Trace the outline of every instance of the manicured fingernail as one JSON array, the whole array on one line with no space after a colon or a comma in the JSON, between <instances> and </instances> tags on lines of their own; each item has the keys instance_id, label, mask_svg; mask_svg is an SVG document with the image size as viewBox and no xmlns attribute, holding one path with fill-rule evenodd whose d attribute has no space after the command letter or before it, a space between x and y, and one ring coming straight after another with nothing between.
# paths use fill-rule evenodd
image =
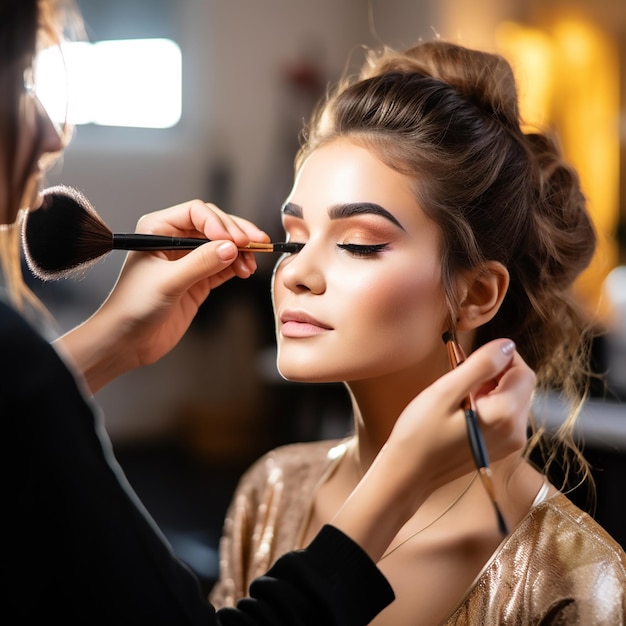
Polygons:
<instances>
[{"instance_id":1,"label":"manicured fingernail","mask_svg":"<svg viewBox=\"0 0 626 626\"><path fill-rule=\"evenodd\" d=\"M233 259L237 256L238 252L236 246L231 242L223 242L217 249L217 254L219 258L223 261L229 261Z\"/></svg>"},{"instance_id":2,"label":"manicured fingernail","mask_svg":"<svg viewBox=\"0 0 626 626\"><path fill-rule=\"evenodd\" d=\"M516 347L515 343L512 341L508 341L508 342L504 344L501 348L501 350L504 354L508 356L512 354L515 351Z\"/></svg>"}]
</instances>

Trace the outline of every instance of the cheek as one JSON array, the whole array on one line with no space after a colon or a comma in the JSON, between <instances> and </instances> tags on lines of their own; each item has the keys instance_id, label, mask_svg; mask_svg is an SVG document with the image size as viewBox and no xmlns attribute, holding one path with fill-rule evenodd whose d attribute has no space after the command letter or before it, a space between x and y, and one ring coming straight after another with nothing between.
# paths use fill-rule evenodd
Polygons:
<instances>
[{"instance_id":1,"label":"cheek","mask_svg":"<svg viewBox=\"0 0 626 626\"><path fill-rule=\"evenodd\" d=\"M373 354L377 352L383 358L390 358L396 367L412 366L428 358L431 353L441 348L441 337L446 317L446 310L444 292L437 276L412 276L376 285L372 292L370 306L364 309L368 318L364 323L375 330L370 341Z\"/></svg>"},{"instance_id":2,"label":"cheek","mask_svg":"<svg viewBox=\"0 0 626 626\"><path fill-rule=\"evenodd\" d=\"M326 289L314 309L335 327L335 332L322 342L309 345L289 343L285 346L278 335L279 369L287 379L307 381L320 380L355 380L384 375L408 368L420 368L443 349L441 339L448 313L439 267L432 262L428 264L409 263L405 257L387 267L368 266L366 262L360 267L355 264L331 268L325 273ZM292 293L282 284L280 268L272 281L272 299L275 312ZM407 267L416 267L415 271L407 273Z\"/></svg>"},{"instance_id":3,"label":"cheek","mask_svg":"<svg viewBox=\"0 0 626 626\"><path fill-rule=\"evenodd\" d=\"M271 277L270 286L270 292L273 311L274 316L276 317L276 313L285 290L282 285L281 274L281 270L280 270L282 259L279 259L275 266Z\"/></svg>"}]
</instances>

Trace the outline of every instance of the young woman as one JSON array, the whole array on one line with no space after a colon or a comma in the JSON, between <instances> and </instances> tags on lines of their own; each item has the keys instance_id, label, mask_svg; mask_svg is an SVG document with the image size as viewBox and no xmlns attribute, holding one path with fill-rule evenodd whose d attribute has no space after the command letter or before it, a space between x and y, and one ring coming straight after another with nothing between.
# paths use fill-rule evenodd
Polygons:
<instances>
[{"instance_id":1,"label":"young woman","mask_svg":"<svg viewBox=\"0 0 626 626\"><path fill-rule=\"evenodd\" d=\"M296 181L281 213L288 238L304 244L301 251L277 264L273 285L279 370L286 379L315 382L344 381L353 403L354 435L345 440L295 444L268 453L243 476L228 513L221 545L221 579L210 597L218 606L244 597L248 583L284 552L305 545L342 504L374 459L408 403L452 367L441 335L449 332L469 353L498 335L513 337L523 358L537 371L539 388L560 389L578 403L584 384L586 341L584 320L578 315L571 293L572 283L592 257L596 238L576 176L547 135L522 132L512 70L502 58L440 41L421 43L403 53L387 50L369 57L360 75L339 85L321 106L308 129L296 163ZM516 453L492 465L492 486L510 533L503 538L485 486L472 471L439 487L405 524L378 562L394 589L397 600L372 622L380 625L565 623L570 624L622 624L626 616L626 556L618 544L555 488L527 458L538 442L532 437L523 456ZM558 441L585 470L584 461L565 430ZM397 469L409 460L397 457Z\"/></svg>"},{"instance_id":2,"label":"young woman","mask_svg":"<svg viewBox=\"0 0 626 626\"><path fill-rule=\"evenodd\" d=\"M534 377L509 340L495 341L413 401L371 470L347 503L304 551L287 555L250 588L253 599L217 614L200 595L197 581L174 555L127 484L114 458L89 394L130 369L156 360L176 344L210 290L234 276L245 278L255 270L254 258L236 251L251 240L266 241L268 236L252 225L196 200L149 215L140 221L141 232L203 236L217 240L185 255L131 254L110 297L93 317L52 345L25 318L22 312L39 305L23 284L20 269L20 216L23 209L36 210L40 203L42 157L62 151L63 141L33 92L30 79L36 43L58 43L59 2L51 0L1 0L0 5L0 257L9 295L0 299L0 353L4 365L0 381L0 415L4 424L2 486L5 527L3 609L13 623L43 623L60 619L66 624L204 625L367 624L394 596L375 563L398 530L434 489L471 468L460 401L472 390L480 390L484 433L493 458L505 456L523 445L525 419ZM397 457L410 449L415 453L391 482L387 477ZM460 460L445 467L432 462L443 452Z\"/></svg>"}]
</instances>

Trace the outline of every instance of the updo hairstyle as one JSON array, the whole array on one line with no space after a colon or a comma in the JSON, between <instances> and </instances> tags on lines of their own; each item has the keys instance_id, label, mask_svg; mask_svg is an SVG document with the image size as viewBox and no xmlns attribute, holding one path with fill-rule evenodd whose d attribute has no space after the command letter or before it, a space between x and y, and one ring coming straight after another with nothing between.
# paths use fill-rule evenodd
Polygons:
<instances>
[{"instance_id":1,"label":"updo hairstyle","mask_svg":"<svg viewBox=\"0 0 626 626\"><path fill-rule=\"evenodd\" d=\"M499 261L510 272L510 285L498 314L476 332L475 348L499 336L513 339L526 362L536 372L539 389L562 391L572 402L572 415L557 437L585 465L571 437L572 422L586 392L588 376L589 325L572 296L572 284L591 260L595 247L595 233L576 172L564 161L557 143L546 133L522 131L515 80L510 64L500 56L437 40L419 43L402 53L386 48L379 52L370 52L359 76L346 79L330 92L303 133L296 169L314 149L334 139L345 138L373 152L386 165L414 180L413 190L418 203L442 232L441 266L452 321L457 319L459 304L454 288L453 276L489 261ZM540 440L536 431L528 449Z\"/></svg>"}]
</instances>

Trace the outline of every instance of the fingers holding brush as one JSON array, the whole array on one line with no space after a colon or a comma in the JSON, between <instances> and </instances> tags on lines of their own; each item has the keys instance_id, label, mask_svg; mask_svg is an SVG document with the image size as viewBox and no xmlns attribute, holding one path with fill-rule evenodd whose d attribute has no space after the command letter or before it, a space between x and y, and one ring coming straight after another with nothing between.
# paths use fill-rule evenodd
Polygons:
<instances>
[{"instance_id":1,"label":"fingers holding brush","mask_svg":"<svg viewBox=\"0 0 626 626\"><path fill-rule=\"evenodd\" d=\"M366 514L354 515L349 507L342 507L332 522L358 540L369 543L372 558L379 558L388 547L388 535L394 536L393 522L400 524L409 519L435 489L475 469L468 443L465 418L461 405L464 398L479 388L485 388L481 400L489 398L490 402L483 404L486 420L481 424L491 459L498 460L520 450L526 441L527 409L535 376L515 351L513 341L499 338L474 351L463 365L448 372L420 393L402 412L385 444L350 498L352 502L361 502ZM373 537L367 534L367 515L379 516L380 510L385 511L384 522L378 525Z\"/></svg>"},{"instance_id":2,"label":"fingers holding brush","mask_svg":"<svg viewBox=\"0 0 626 626\"><path fill-rule=\"evenodd\" d=\"M463 406L469 397L488 449L490 461L496 461L522 448L526 444L528 418L536 379L535 375L516 350L513 342L506 339L500 339L491 342L477 349L462 364L447 375L453 377L456 383L455 391L449 395L450 402Z\"/></svg>"},{"instance_id":3,"label":"fingers holding brush","mask_svg":"<svg viewBox=\"0 0 626 626\"><path fill-rule=\"evenodd\" d=\"M268 235L251 222L241 217L228 214L215 205L198 200L192 200L175 206L150 213L141 217L136 228L140 232L173 235L205 237L209 239L230 239L241 247L252 241L269 241Z\"/></svg>"},{"instance_id":4,"label":"fingers holding brush","mask_svg":"<svg viewBox=\"0 0 626 626\"><path fill-rule=\"evenodd\" d=\"M175 237L191 237L204 238L212 240L229 240L234 242L238 248L248 245L251 241L260 242L270 242L268 235L251 222L243 218L225 213L215 205L197 200L193 200L172 207L145 215L140 219L137 225L137 233L167 235ZM254 254L242 252L234 262L235 274L241 278L245 278L256 270L256 262Z\"/></svg>"},{"instance_id":5,"label":"fingers holding brush","mask_svg":"<svg viewBox=\"0 0 626 626\"><path fill-rule=\"evenodd\" d=\"M525 444L529 405L534 383L534 375L517 353L512 340L500 339L486 344L470 355L463 365L448 372L415 398L404 410L393 429L390 439L397 446L406 445L406 454L411 456L437 475L442 484L475 468L467 441L467 430L462 404L467 395L483 388L478 413L489 455L493 462L521 449ZM449 459L449 464L443 463L441 459Z\"/></svg>"},{"instance_id":6,"label":"fingers holding brush","mask_svg":"<svg viewBox=\"0 0 626 626\"><path fill-rule=\"evenodd\" d=\"M260 239L267 237L251 223L228 215L199 201L193 201L147 215L139 221L137 229L146 234L204 237L209 235L212 240L188 251L129 252L115 287L99 310L85 323L62 338L60 344L68 351L94 393L123 373L158 360L177 344L188 329L200 306L212 289L234 277L247 278L257 269L254 256L238 252L238 244L246 244L250 238Z\"/></svg>"},{"instance_id":7,"label":"fingers holding brush","mask_svg":"<svg viewBox=\"0 0 626 626\"><path fill-rule=\"evenodd\" d=\"M485 400L482 411L496 416L498 421L487 422L493 443L515 441L518 436L523 443L525 436L525 423L513 420L515 415L528 415L535 377L528 369L524 372L523 362L518 354L518 364L516 369L511 368L492 382L493 388L482 396ZM509 532L509 525L498 501L493 475L483 431L485 423L480 427L475 394L470 392L463 405L468 431L468 437L475 464L484 486L493 506L501 535L506 536ZM498 423L507 425L506 428L495 428ZM494 406L489 407L488 401L495 399ZM511 395L510 390L518 391ZM514 373L506 378L510 371ZM486 389L483 384L483 394ZM511 382L518 382L513 386ZM512 467L516 465L515 460Z\"/></svg>"},{"instance_id":8,"label":"fingers holding brush","mask_svg":"<svg viewBox=\"0 0 626 626\"><path fill-rule=\"evenodd\" d=\"M474 393L474 397L479 420L491 434L493 438L509 437L520 442L520 447L525 444L527 435L527 421L515 420L517 415L530 415L531 405L536 382L536 375L518 353L514 350L510 366L488 381L482 384Z\"/></svg>"}]
</instances>

